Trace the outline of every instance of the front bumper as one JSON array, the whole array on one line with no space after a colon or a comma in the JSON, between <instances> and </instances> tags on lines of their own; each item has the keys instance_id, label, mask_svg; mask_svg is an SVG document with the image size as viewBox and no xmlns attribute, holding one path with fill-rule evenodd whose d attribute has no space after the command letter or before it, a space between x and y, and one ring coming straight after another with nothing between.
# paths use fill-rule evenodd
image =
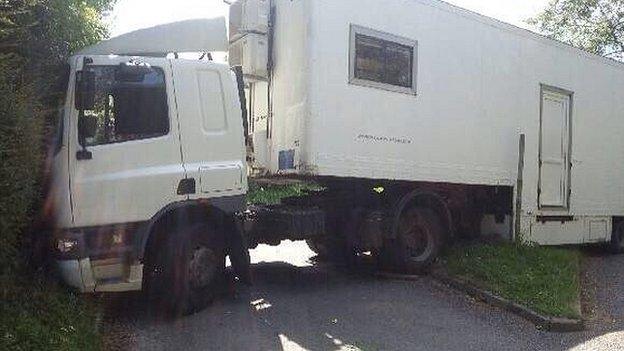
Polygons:
<instances>
[{"instance_id":1,"label":"front bumper","mask_svg":"<svg viewBox=\"0 0 624 351\"><path fill-rule=\"evenodd\" d=\"M125 291L141 289L142 282L141 245L143 223L128 224L83 228L75 228L57 231L54 236L54 255L59 273L66 284L82 292Z\"/></svg>"},{"instance_id":2,"label":"front bumper","mask_svg":"<svg viewBox=\"0 0 624 351\"><path fill-rule=\"evenodd\" d=\"M57 269L64 282L71 287L75 288L82 292L93 291L95 290L95 284L92 277L90 266L90 260L88 259L57 261Z\"/></svg>"},{"instance_id":3,"label":"front bumper","mask_svg":"<svg viewBox=\"0 0 624 351\"><path fill-rule=\"evenodd\" d=\"M54 238L54 248L55 257L60 260L77 260L88 258L97 260L121 257L132 259L141 258L146 225L144 222L122 224L90 227L64 229L55 231Z\"/></svg>"},{"instance_id":4,"label":"front bumper","mask_svg":"<svg viewBox=\"0 0 624 351\"><path fill-rule=\"evenodd\" d=\"M139 263L131 264L116 260L105 260L93 261L89 258L72 260L56 260L57 268L61 277L65 283L83 293L104 292L116 292L142 290L142 281L143 265Z\"/></svg>"}]
</instances>

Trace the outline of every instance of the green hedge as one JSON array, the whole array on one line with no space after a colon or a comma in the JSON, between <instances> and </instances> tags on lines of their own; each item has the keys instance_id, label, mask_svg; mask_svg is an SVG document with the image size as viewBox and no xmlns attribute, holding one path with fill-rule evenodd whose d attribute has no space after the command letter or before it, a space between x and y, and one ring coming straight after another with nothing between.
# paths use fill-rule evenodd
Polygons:
<instances>
[{"instance_id":1,"label":"green hedge","mask_svg":"<svg viewBox=\"0 0 624 351\"><path fill-rule=\"evenodd\" d=\"M19 266L19 253L22 246L22 234L32 220L33 204L40 198L39 182L42 159L41 142L42 138L43 122L40 111L29 87L19 87L14 82L11 72L14 68L0 61L0 165L0 192L2 196L0 200L0 263L1 274L8 274Z\"/></svg>"},{"instance_id":2,"label":"green hedge","mask_svg":"<svg viewBox=\"0 0 624 351\"><path fill-rule=\"evenodd\" d=\"M0 0L0 99L0 350L87 350L100 348L95 310L79 297L60 287L49 272L34 273L36 267L29 267L25 258L31 251L32 239L27 236L43 202L41 186L44 167L46 131L50 129L62 91L54 88L59 69L73 50L100 40L106 35L106 27L102 20L102 14L111 9L114 0ZM42 233L33 233L38 238Z\"/></svg>"},{"instance_id":3,"label":"green hedge","mask_svg":"<svg viewBox=\"0 0 624 351\"><path fill-rule=\"evenodd\" d=\"M25 234L36 214L36 209L41 202L40 183L43 155L42 147L44 116L30 87L17 85L10 67L4 62L0 62L0 188L2 194L0 201L0 350L98 350L101 343L98 333L94 307L90 306L79 297L58 286L53 277L46 274L35 275L26 264L24 252L28 252L29 239Z\"/></svg>"}]
</instances>

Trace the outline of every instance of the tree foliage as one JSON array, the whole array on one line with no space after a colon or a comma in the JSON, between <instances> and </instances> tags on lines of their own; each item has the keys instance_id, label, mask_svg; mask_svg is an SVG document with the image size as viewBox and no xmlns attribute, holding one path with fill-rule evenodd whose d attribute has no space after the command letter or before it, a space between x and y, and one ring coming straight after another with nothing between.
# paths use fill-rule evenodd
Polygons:
<instances>
[{"instance_id":1,"label":"tree foliage","mask_svg":"<svg viewBox=\"0 0 624 351\"><path fill-rule=\"evenodd\" d=\"M0 273L4 274L15 267L21 245L21 234L30 223L33 211L41 196L40 182L43 165L45 130L56 110L56 103L61 94L54 88L60 68L72 51L100 40L108 34L103 17L111 8L115 0L0 0L0 194Z\"/></svg>"},{"instance_id":2,"label":"tree foliage","mask_svg":"<svg viewBox=\"0 0 624 351\"><path fill-rule=\"evenodd\" d=\"M44 161L46 128L55 113L58 100L62 95L55 87L59 69L72 51L97 41L108 34L102 15L111 8L114 0L0 0L0 350L7 350L79 350L98 347L94 319L78 300L51 285L43 279L31 277L22 258L33 241L25 234L30 226L42 197L42 173ZM32 238L41 237L41 233L33 232Z\"/></svg>"},{"instance_id":3,"label":"tree foliage","mask_svg":"<svg viewBox=\"0 0 624 351\"><path fill-rule=\"evenodd\" d=\"M529 20L529 23L535 26L542 32L549 36L593 53L618 60L624 61L624 0L551 0L546 9L536 17Z\"/></svg>"},{"instance_id":4,"label":"tree foliage","mask_svg":"<svg viewBox=\"0 0 624 351\"><path fill-rule=\"evenodd\" d=\"M98 41L108 35L107 28L103 20L103 15L112 8L115 0L0 0L0 59L17 71L19 78L27 78L30 82L44 83L42 88L36 92L46 91L49 82L54 81L54 76L48 69L58 67L74 50Z\"/></svg>"}]
</instances>

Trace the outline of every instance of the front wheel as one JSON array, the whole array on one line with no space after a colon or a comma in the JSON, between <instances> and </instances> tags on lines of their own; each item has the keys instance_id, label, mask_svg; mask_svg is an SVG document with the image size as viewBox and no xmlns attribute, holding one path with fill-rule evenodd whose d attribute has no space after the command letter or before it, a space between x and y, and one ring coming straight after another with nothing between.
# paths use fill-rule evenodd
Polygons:
<instances>
[{"instance_id":1,"label":"front wheel","mask_svg":"<svg viewBox=\"0 0 624 351\"><path fill-rule=\"evenodd\" d=\"M443 226L439 217L434 211L426 208L418 207L413 207L402 210L396 229L395 238L387 243L382 250L381 259L387 268L404 273L420 273L430 267L437 257L440 251L442 245L444 232Z\"/></svg>"},{"instance_id":2,"label":"front wheel","mask_svg":"<svg viewBox=\"0 0 624 351\"><path fill-rule=\"evenodd\" d=\"M175 317L193 313L207 306L215 298L219 285L224 281L225 261L225 256L222 242L218 239L218 233L205 225L201 225L179 228L170 233L157 255L161 256L159 260L162 272L158 275L159 281L155 282L148 282L151 289L150 295L158 297L150 303L157 305L150 307L160 309L168 316Z\"/></svg>"}]
</instances>

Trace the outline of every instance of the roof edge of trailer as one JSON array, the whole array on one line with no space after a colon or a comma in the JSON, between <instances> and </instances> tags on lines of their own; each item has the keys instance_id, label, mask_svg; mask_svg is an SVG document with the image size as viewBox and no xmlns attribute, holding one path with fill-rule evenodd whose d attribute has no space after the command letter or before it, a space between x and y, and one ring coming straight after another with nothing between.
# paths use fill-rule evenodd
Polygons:
<instances>
[{"instance_id":1,"label":"roof edge of trailer","mask_svg":"<svg viewBox=\"0 0 624 351\"><path fill-rule=\"evenodd\" d=\"M624 62L619 61L611 58L592 53L567 43L544 35L503 21L498 19L481 14L477 12L454 5L443 0L414 0L424 5L433 7L463 16L500 29L506 30L515 34L547 44L553 45L563 49L574 51L587 57L587 58L597 60L616 68L624 70Z\"/></svg>"},{"instance_id":2,"label":"roof edge of trailer","mask_svg":"<svg viewBox=\"0 0 624 351\"><path fill-rule=\"evenodd\" d=\"M206 19L194 19L164 24L137 30L108 39L78 51L74 55L122 55L155 56L178 52L205 52L228 51L228 44L226 30L226 22L224 17Z\"/></svg>"}]
</instances>

